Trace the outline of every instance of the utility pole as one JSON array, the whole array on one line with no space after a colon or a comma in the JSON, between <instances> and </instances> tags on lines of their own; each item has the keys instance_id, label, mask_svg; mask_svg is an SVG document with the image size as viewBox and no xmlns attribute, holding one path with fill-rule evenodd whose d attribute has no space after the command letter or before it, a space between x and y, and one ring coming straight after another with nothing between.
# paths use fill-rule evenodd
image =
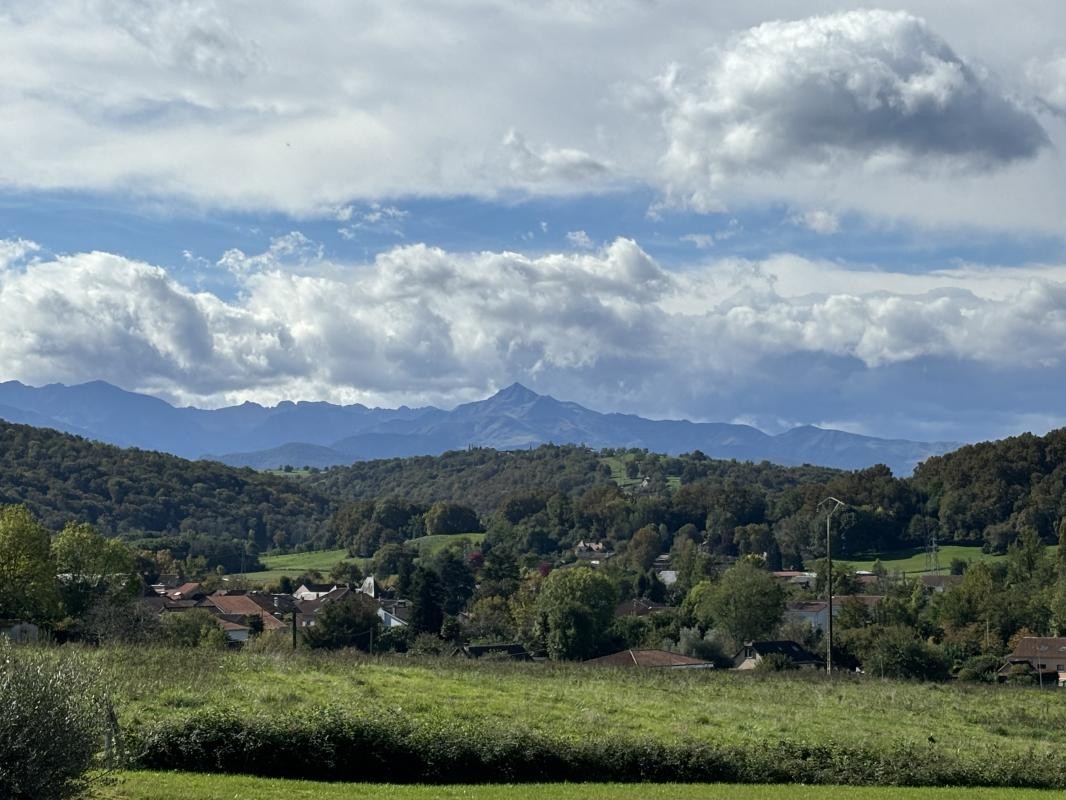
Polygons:
<instances>
[{"instance_id":1,"label":"utility pole","mask_svg":"<svg viewBox=\"0 0 1066 800\"><path fill-rule=\"evenodd\" d=\"M830 502L834 504L828 511L826 519L826 545L827 549L826 556L826 580L828 600L827 639L827 651L826 668L827 676L831 676L832 672L833 611L833 592L831 546L831 518L838 509L846 505L844 502L834 497L830 496L821 501L818 505L819 509L823 505Z\"/></svg>"}]
</instances>

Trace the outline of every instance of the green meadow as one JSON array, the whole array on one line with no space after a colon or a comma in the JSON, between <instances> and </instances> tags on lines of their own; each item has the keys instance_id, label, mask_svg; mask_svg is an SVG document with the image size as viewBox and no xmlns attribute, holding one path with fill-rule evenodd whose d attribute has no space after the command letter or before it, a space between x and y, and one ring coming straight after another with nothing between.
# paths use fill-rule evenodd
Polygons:
<instances>
[{"instance_id":1,"label":"green meadow","mask_svg":"<svg viewBox=\"0 0 1066 800\"><path fill-rule=\"evenodd\" d=\"M333 566L340 561L353 562L365 568L370 560L350 557L345 549L341 549L310 551L278 555L261 556L260 560L267 569L263 571L247 573L245 577L251 582L260 585L275 582L283 576L295 578L310 570L317 570L327 575Z\"/></svg>"},{"instance_id":2,"label":"green meadow","mask_svg":"<svg viewBox=\"0 0 1066 800\"><path fill-rule=\"evenodd\" d=\"M349 800L358 796L383 800L1002 800L1049 800L1061 796L1060 792L991 788L923 788L828 786L710 784L623 784L587 783L448 785L432 786L416 785L332 783L311 781L165 772L125 772L115 776L114 782L98 792L102 800L303 800Z\"/></svg>"},{"instance_id":3,"label":"green meadow","mask_svg":"<svg viewBox=\"0 0 1066 800\"><path fill-rule=\"evenodd\" d=\"M808 782L1066 786L1066 692L1007 686L893 682L843 674L830 680L820 673L758 674L610 669L571 664L527 664L315 653L103 648L85 652L110 688L124 735L129 743L155 742L165 756L138 762L141 766L273 774L270 759L236 771L225 762L207 764L200 753L187 767L180 754L187 740L214 741L212 726L223 726L222 741L241 740L250 748L316 734L308 719L337 730L350 723L358 728L351 741L388 741L400 751L441 758L434 770L449 762L451 746L476 756L483 746L535 747L566 760L571 750L592 764L609 752L673 753L690 768L705 750L728 767L718 774L754 783L774 763L766 753L781 753L805 771L810 757L830 765L801 775ZM439 784L463 780L438 771ZM779 770L772 783L792 773ZM292 776L317 778L317 772Z\"/></svg>"},{"instance_id":4,"label":"green meadow","mask_svg":"<svg viewBox=\"0 0 1066 800\"><path fill-rule=\"evenodd\" d=\"M915 548L883 554L879 559L889 574L905 572L909 575L930 572L929 561L925 548ZM957 559L974 562L999 560L1005 556L981 552L980 546L952 545L944 545L939 548L938 558L941 574L947 574L952 560ZM857 570L872 570L878 558L859 559L840 559L850 564Z\"/></svg>"}]
</instances>

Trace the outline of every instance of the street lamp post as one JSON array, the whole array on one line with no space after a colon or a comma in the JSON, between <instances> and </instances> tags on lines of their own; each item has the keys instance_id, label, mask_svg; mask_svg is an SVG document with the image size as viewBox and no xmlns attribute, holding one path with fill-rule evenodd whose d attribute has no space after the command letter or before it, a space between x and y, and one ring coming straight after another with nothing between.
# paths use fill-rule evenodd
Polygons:
<instances>
[{"instance_id":1,"label":"street lamp post","mask_svg":"<svg viewBox=\"0 0 1066 800\"><path fill-rule=\"evenodd\" d=\"M834 497L830 496L821 501L818 505L819 508L827 503L834 503L827 513L826 522L826 545L827 549L826 558L826 581L828 600L827 638L827 652L826 667L827 675L831 675L832 671L833 612L833 594L832 573L831 540L830 525L833 514L840 508L846 505L844 502Z\"/></svg>"}]
</instances>

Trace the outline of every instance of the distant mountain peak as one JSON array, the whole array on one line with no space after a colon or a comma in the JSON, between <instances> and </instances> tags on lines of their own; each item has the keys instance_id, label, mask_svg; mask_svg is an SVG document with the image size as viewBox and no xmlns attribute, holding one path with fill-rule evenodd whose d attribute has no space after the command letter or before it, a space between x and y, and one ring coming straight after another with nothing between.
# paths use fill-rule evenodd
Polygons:
<instances>
[{"instance_id":1,"label":"distant mountain peak","mask_svg":"<svg viewBox=\"0 0 1066 800\"><path fill-rule=\"evenodd\" d=\"M519 382L514 382L509 386L499 391L489 399L496 399L520 402L526 402L538 399L541 396Z\"/></svg>"},{"instance_id":2,"label":"distant mountain peak","mask_svg":"<svg viewBox=\"0 0 1066 800\"><path fill-rule=\"evenodd\" d=\"M322 402L280 402L270 410L252 402L217 410L177 409L160 399L128 392L100 380L77 386L52 385L37 389L14 382L0 383L0 418L71 431L90 438L196 458L206 452L231 454L226 461L263 467L296 462L316 465L349 464L358 459L435 454L472 445L509 449L542 443L582 443L594 448L634 447L674 455L698 449L709 457L794 464L810 463L854 470L883 462L899 474L909 474L917 462L954 448L951 444L884 440L807 425L771 437L751 426L647 419L631 414L603 414L572 402L560 401L515 381L490 397L458 406L450 411L433 408L369 409L362 405L338 406Z\"/></svg>"}]
</instances>

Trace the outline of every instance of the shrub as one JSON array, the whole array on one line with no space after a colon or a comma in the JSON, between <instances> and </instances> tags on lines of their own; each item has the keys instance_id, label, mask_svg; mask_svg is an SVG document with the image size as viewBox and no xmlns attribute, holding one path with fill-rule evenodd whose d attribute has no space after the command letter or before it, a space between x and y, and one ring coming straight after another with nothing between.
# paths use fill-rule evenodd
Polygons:
<instances>
[{"instance_id":1,"label":"shrub","mask_svg":"<svg viewBox=\"0 0 1066 800\"><path fill-rule=\"evenodd\" d=\"M108 720L107 707L97 689L94 675L81 658L70 656L58 660L41 651L15 648L0 636L0 796L9 800L60 800L82 796L88 789L88 773L102 744Z\"/></svg>"}]
</instances>

